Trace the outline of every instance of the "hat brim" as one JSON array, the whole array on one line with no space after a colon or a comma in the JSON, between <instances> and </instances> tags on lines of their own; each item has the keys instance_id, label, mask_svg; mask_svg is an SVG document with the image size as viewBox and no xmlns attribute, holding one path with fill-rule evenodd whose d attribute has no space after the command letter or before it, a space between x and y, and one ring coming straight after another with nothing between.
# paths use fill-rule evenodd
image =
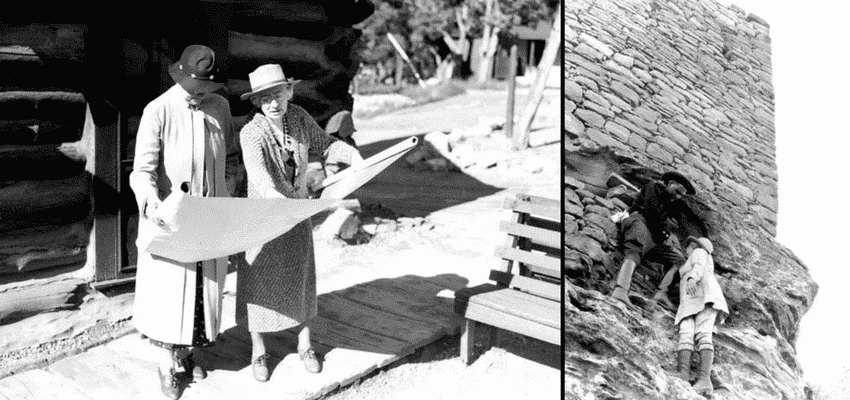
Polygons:
<instances>
[{"instance_id":1,"label":"hat brim","mask_svg":"<svg viewBox=\"0 0 850 400\"><path fill-rule=\"evenodd\" d=\"M240 98L241 100L245 100L257 95L261 94L266 93L276 88L283 86L291 86L302 81L300 80L287 79L286 81L279 81L270 83L250 92L241 95Z\"/></svg>"},{"instance_id":2,"label":"hat brim","mask_svg":"<svg viewBox=\"0 0 850 400\"><path fill-rule=\"evenodd\" d=\"M223 87L225 83L222 79L208 80L195 79L180 71L178 62L169 65L168 72L173 80L187 91L192 92L202 92L209 93L217 90ZM223 78L223 74L218 74L219 78Z\"/></svg>"},{"instance_id":3,"label":"hat brim","mask_svg":"<svg viewBox=\"0 0 850 400\"><path fill-rule=\"evenodd\" d=\"M696 193L695 188L688 178L680 173L674 171L670 171L663 174L661 180L666 183L670 181L675 181L681 184L686 188L687 194L692 195Z\"/></svg>"},{"instance_id":4,"label":"hat brim","mask_svg":"<svg viewBox=\"0 0 850 400\"><path fill-rule=\"evenodd\" d=\"M699 247L705 250L710 254L713 252L713 248L709 248L704 245L697 237L693 236L688 236L686 240L686 247L689 243L693 242Z\"/></svg>"}]
</instances>

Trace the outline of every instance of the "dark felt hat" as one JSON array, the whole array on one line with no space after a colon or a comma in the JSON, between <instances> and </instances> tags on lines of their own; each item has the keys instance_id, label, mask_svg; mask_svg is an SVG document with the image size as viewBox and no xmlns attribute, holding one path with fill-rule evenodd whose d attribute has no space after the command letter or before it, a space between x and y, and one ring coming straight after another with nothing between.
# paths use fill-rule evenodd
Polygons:
<instances>
[{"instance_id":1,"label":"dark felt hat","mask_svg":"<svg viewBox=\"0 0 850 400\"><path fill-rule=\"evenodd\" d=\"M662 174L661 180L666 184L671 181L675 181L683 185L686 189L688 194L695 194L696 192L694 187L690 181L682 174L678 172L674 171L670 171Z\"/></svg>"},{"instance_id":2,"label":"dark felt hat","mask_svg":"<svg viewBox=\"0 0 850 400\"><path fill-rule=\"evenodd\" d=\"M207 46L199 45L189 45L183 52L179 61L173 64L169 68L169 73L176 83L177 83L187 91L191 93L203 92L208 93L216 90L220 88L224 85L225 80L223 75L220 71L216 62L215 52Z\"/></svg>"}]
</instances>

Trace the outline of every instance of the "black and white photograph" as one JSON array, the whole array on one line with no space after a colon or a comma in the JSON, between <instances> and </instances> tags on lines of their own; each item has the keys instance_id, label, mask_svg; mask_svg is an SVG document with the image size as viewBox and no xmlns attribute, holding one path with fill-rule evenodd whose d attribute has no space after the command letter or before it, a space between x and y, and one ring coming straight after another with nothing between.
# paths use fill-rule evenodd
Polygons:
<instances>
[{"instance_id":1,"label":"black and white photograph","mask_svg":"<svg viewBox=\"0 0 850 400\"><path fill-rule=\"evenodd\" d=\"M848 10L844 5L827 1L783 2L756 0L573 0L565 2L564 19L564 319L564 399L602 399L833 400L850 398L850 351L845 344L848 269L843 251L847 246L846 186L848 133L846 121L847 66Z\"/></svg>"},{"instance_id":2,"label":"black and white photograph","mask_svg":"<svg viewBox=\"0 0 850 400\"><path fill-rule=\"evenodd\" d=\"M661 307L645 322L640 310L652 310L634 296L655 279L634 265L634 284L618 298L638 308L627 308L598 292L610 279L600 276L614 247L613 201L593 177L577 176L570 167L596 168L600 160L627 186L615 197L628 201L630 182L653 178L664 163L593 145L608 133L570 118L608 90L591 97L576 80L576 61L593 72L605 67L604 48L615 48L617 62L642 60L592 31L604 25L576 27L576 0L210 0L127 2L46 1L6 3L0 16L0 400L231 399L339 400L476 399L638 398L649 392L620 390L636 381L605 383L588 374L623 344L574 335L574 329L596 329L573 317L605 300L609 329L640 323L641 333L655 337L670 327ZM771 294L778 303L751 300L745 313L782 342L761 341L749 331L731 331L717 339L719 366L732 339L783 362L795 362L789 343L815 289L810 280L799 280L785 291ZM761 273L731 261L765 249L761 241L730 251L740 231L775 227L775 172L773 181L743 197L736 184L725 193L766 216L741 221L736 214L720 214L701 226L715 246L718 276L732 270L752 276ZM700 198L713 178L693 167L674 177L695 209L681 219L681 229L692 229L702 215L722 203ZM754 281L742 281L734 292L718 277L730 310L764 288ZM759 165L740 166L735 172L773 171L771 141L760 141ZM768 69L766 84L758 84L759 118L773 120ZM808 278L798 261L771 256L790 268L780 281ZM798 379L798 366L786 364L772 379ZM740 131L724 128L732 138L724 148L744 149ZM631 358L662 374L659 358ZM595 352L577 364L571 354L588 348ZM645 167L628 174L610 161ZM666 342L645 340L667 356ZM731 122L722 112L714 112L715 124ZM750 87L740 86L729 95L748 95ZM735 177L714 182L728 190ZM723 223L735 224L735 231L717 231ZM718 368L723 379L737 370ZM627 109L642 116L659 111ZM643 373L617 367L630 377ZM767 28L750 28L763 38ZM725 162L739 162L734 151Z\"/></svg>"}]
</instances>

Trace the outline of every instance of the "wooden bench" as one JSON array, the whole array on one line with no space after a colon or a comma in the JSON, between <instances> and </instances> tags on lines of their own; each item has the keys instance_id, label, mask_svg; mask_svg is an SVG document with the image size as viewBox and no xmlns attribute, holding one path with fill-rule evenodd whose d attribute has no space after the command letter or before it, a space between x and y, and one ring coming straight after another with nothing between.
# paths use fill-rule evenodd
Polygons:
<instances>
[{"instance_id":1,"label":"wooden bench","mask_svg":"<svg viewBox=\"0 0 850 400\"><path fill-rule=\"evenodd\" d=\"M561 204L556 200L520 194L514 199L506 199L504 207L513 211L511 221L501 221L499 228L508 234L506 245L496 247L496 256L502 258L501 265L491 271L489 279L494 282L460 290L455 293L455 311L465 318L460 344L461 359L467 364L471 362L474 339L479 327L489 330L488 348L498 341L498 329L505 329L557 345L561 345L561 315L562 311L561 262L562 251Z\"/></svg>"}]
</instances>

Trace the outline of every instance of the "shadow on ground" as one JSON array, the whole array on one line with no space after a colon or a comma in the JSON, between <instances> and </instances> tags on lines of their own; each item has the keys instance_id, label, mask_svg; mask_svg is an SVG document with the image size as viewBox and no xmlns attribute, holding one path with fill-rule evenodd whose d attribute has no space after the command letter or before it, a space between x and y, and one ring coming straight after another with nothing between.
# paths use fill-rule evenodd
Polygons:
<instances>
[{"instance_id":1,"label":"shadow on ground","mask_svg":"<svg viewBox=\"0 0 850 400\"><path fill-rule=\"evenodd\" d=\"M402 158L391 165L380 174L348 196L359 199L362 204L376 204L390 209L405 217L424 217L431 213L496 193L504 189L486 184L465 173L444 171L438 172L428 170L419 171L406 167ZM400 142L405 139L392 139L368 144L359 147L362 157L367 158ZM421 146L424 134L416 135Z\"/></svg>"},{"instance_id":2,"label":"shadow on ground","mask_svg":"<svg viewBox=\"0 0 850 400\"><path fill-rule=\"evenodd\" d=\"M375 363L376 368L411 354L417 349L448 335L458 335L461 318L453 312L453 297L444 293L466 287L468 279L455 274L441 274L430 277L407 275L395 278L382 278L318 296L318 316L312 321L311 332L313 347L322 358L336 349L356 350L361 352L392 356L383 361L373 357L364 357L365 362ZM234 326L222 333L213 347L198 349L196 357L209 370L221 370L238 371L250 365L251 341L249 332L242 327ZM269 364L272 374L276 366L289 355L296 353L298 328L264 335L267 350L271 356Z\"/></svg>"}]
</instances>

